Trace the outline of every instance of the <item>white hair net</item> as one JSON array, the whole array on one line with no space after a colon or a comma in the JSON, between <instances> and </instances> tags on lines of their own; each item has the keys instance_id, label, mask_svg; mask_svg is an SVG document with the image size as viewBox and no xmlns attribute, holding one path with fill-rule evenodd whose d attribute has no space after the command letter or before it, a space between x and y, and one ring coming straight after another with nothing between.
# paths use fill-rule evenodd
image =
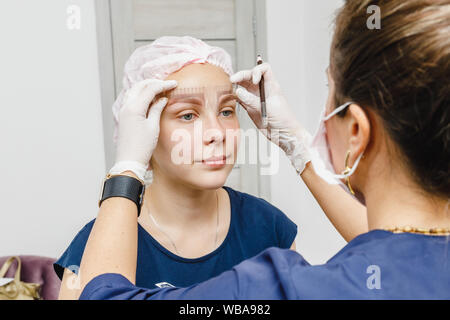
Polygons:
<instances>
[{"instance_id":1,"label":"white hair net","mask_svg":"<svg viewBox=\"0 0 450 320\"><path fill-rule=\"evenodd\" d=\"M125 65L122 85L122 89L112 107L114 122L114 133L113 140L115 145L117 143L118 133L118 119L119 111L123 104L123 99L130 88L137 82L147 79L155 79L164 80L171 74L190 64L197 63L209 63L223 69L227 74L233 75L231 56L223 48L211 46L200 40L189 36L178 37L176 36L165 36L157 39L150 44L139 47L132 53ZM151 177L149 181L146 180L146 184L151 182ZM147 171L147 175L152 174Z\"/></svg>"}]
</instances>

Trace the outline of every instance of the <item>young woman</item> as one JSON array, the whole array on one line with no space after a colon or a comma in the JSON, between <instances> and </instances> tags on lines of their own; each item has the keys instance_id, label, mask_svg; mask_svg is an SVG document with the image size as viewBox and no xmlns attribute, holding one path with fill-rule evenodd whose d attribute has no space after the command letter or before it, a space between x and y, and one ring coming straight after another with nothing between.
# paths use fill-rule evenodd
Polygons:
<instances>
[{"instance_id":1,"label":"young woman","mask_svg":"<svg viewBox=\"0 0 450 320\"><path fill-rule=\"evenodd\" d=\"M155 79L176 80L178 84L176 88L166 93L167 104L161 115L159 139L150 161L153 176L145 191L144 202L139 218L138 233L138 254L136 276L137 285L148 288L175 286L186 286L209 279L272 246L295 249L296 225L279 210L264 200L223 186L236 161L239 138L239 124L236 107L236 99L229 77L231 73L231 60L224 50L209 46L199 40L188 37L163 37L149 45L138 49L130 58L125 71L125 85L144 79ZM60 299L76 298L79 294L74 284L85 246L95 220L92 220L80 231L67 249L54 265L56 273L62 280ZM122 93L113 108L117 121L123 97Z\"/></svg>"},{"instance_id":2,"label":"young woman","mask_svg":"<svg viewBox=\"0 0 450 320\"><path fill-rule=\"evenodd\" d=\"M80 268L84 273L82 299L338 299L450 299L450 216L449 212L450 196L450 91L448 85L450 70L450 44L448 34L450 26L450 6L448 1L439 0L393 1L348 0L338 14L330 56L329 81L329 97L323 122L325 130L314 141L325 139L324 149L330 158L333 171L322 170L327 167L311 166L309 151L299 123L287 116L289 108L267 64L234 75L231 79L245 87L236 94L258 126L261 118L259 102L255 86L264 74L269 125L278 131L282 149L295 160L294 165L301 175L320 175L322 179L344 178L348 191L363 194L367 210L368 232L358 236L325 264L312 266L300 255L292 250L268 249L261 254L208 281L185 288L172 288L145 290L135 286L133 277L135 246L131 252L136 231L136 204L119 196L102 205L94 227L97 231L87 244ZM375 4L380 6L382 25L380 30L366 29L367 7ZM120 231L128 247L113 247L110 242L115 231ZM341 198L328 197L329 206L340 205ZM99 265L95 260L95 253L101 251L105 264ZM350 223L352 211L347 214Z\"/></svg>"}]
</instances>

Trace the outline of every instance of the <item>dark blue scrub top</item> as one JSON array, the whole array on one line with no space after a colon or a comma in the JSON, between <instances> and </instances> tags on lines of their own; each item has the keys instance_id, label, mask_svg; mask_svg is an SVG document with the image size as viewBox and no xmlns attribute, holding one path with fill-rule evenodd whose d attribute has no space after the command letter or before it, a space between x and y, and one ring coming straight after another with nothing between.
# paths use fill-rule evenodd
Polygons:
<instances>
[{"instance_id":1,"label":"dark blue scrub top","mask_svg":"<svg viewBox=\"0 0 450 320\"><path fill-rule=\"evenodd\" d=\"M200 258L190 259L180 257L172 253L159 244L144 228L138 225L138 252L136 276L136 284L141 287L148 288L153 288L169 286L186 287L218 275L246 259L253 257L270 247L290 248L295 239L297 232L297 226L281 211L266 201L248 194L237 191L228 187L224 187L230 197L231 217L229 231L223 243L214 251ZM55 263L53 267L61 280L65 267L77 274L81 260L94 220L91 220L76 236L61 257Z\"/></svg>"},{"instance_id":2,"label":"dark blue scrub top","mask_svg":"<svg viewBox=\"0 0 450 320\"><path fill-rule=\"evenodd\" d=\"M375 230L355 238L324 265L311 266L301 255L291 250L271 248L251 259L245 261L219 276L202 283L185 288L167 288L150 290L137 287L119 274L106 274L100 275L88 282L79 299L134 299L138 300L153 299L286 299L450 299L450 237L404 233L398 234L380 230Z\"/></svg>"}]
</instances>

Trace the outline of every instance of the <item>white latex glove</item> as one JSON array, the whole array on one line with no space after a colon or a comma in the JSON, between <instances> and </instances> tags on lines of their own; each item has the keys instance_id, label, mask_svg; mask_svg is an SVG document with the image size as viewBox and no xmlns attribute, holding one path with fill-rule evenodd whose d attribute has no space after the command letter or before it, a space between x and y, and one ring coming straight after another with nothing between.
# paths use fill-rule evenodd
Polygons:
<instances>
[{"instance_id":1,"label":"white latex glove","mask_svg":"<svg viewBox=\"0 0 450 320\"><path fill-rule=\"evenodd\" d=\"M123 106L119 112L118 134L116 158L116 162L109 172L111 174L118 174L128 170L134 172L138 178L144 181L144 177L148 167L150 159L157 144L160 128L160 117L163 110L167 103L167 98L160 98L151 105L148 113L150 104L158 94L176 87L178 83L174 80L165 81L152 79L148 79L136 83L127 93L125 97Z\"/></svg>"},{"instance_id":2,"label":"white latex glove","mask_svg":"<svg viewBox=\"0 0 450 320\"><path fill-rule=\"evenodd\" d=\"M311 159L308 148L312 136L298 123L285 98L278 83L274 77L269 63L263 63L250 70L243 70L231 76L230 81L241 86L235 91L240 103L245 109L256 126L268 139L280 147L285 153L299 174L302 173L306 165ZM262 123L261 112L261 106L259 92L259 82L264 75L264 82L267 118L268 122L268 127L264 128Z\"/></svg>"}]
</instances>

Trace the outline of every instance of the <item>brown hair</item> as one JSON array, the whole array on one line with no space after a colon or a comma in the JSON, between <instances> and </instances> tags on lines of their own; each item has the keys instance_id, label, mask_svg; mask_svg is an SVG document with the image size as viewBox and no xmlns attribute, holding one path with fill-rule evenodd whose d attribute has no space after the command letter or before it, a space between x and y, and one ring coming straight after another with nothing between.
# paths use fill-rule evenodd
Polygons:
<instances>
[{"instance_id":1,"label":"brown hair","mask_svg":"<svg viewBox=\"0 0 450 320\"><path fill-rule=\"evenodd\" d=\"M401 155L416 182L431 194L445 198L450 198L450 0L347 0L345 4L338 12L335 23L336 27L331 49L330 70L336 86L335 100L336 106L348 101L353 101L363 108L369 108L379 115L390 138L398 147ZM381 29L369 29L366 24L369 16L366 9L372 5L378 5L381 13ZM345 109L340 115L345 115Z\"/></svg>"}]
</instances>

